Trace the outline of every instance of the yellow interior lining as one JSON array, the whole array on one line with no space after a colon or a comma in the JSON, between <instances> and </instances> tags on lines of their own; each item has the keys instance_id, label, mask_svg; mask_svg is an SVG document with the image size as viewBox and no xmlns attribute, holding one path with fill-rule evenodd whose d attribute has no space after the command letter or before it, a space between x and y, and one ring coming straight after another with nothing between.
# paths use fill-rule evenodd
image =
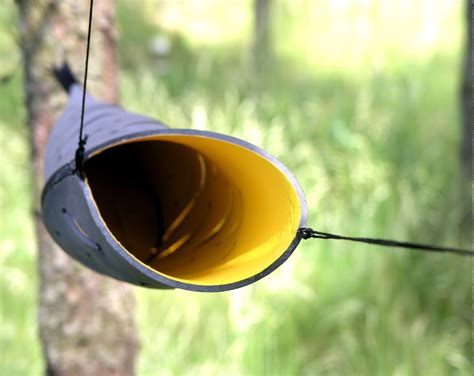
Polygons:
<instances>
[{"instance_id":1,"label":"yellow interior lining","mask_svg":"<svg viewBox=\"0 0 474 376\"><path fill-rule=\"evenodd\" d=\"M248 148L215 138L184 135L158 135L120 144L97 153L88 160L85 167L89 185L101 216L111 233L129 253L153 270L174 280L200 285L220 285L239 281L259 273L275 261L287 249L294 237L299 224L301 209L297 193L285 174L266 158Z\"/></svg>"}]
</instances>

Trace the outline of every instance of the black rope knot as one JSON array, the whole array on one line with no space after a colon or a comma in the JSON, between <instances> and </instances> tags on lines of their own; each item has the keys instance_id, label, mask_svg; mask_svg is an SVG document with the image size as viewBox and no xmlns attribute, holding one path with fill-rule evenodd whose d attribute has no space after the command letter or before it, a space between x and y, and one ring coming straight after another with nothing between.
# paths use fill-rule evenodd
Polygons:
<instances>
[{"instance_id":1,"label":"black rope knot","mask_svg":"<svg viewBox=\"0 0 474 376\"><path fill-rule=\"evenodd\" d=\"M300 238L304 239L308 239L312 238L313 230L310 228L303 227L298 229L297 234Z\"/></svg>"},{"instance_id":2,"label":"black rope knot","mask_svg":"<svg viewBox=\"0 0 474 376\"><path fill-rule=\"evenodd\" d=\"M340 238L336 235L334 235L317 231L310 228L303 227L298 229L297 234L300 238L305 239L315 238L324 239L329 239Z\"/></svg>"},{"instance_id":3,"label":"black rope knot","mask_svg":"<svg viewBox=\"0 0 474 376\"><path fill-rule=\"evenodd\" d=\"M83 169L84 161L85 146L87 141L88 136L86 134L85 137L80 139L78 143L78 148L76 149L75 156L75 168L74 172L77 174L80 179L84 180L85 177Z\"/></svg>"}]
</instances>

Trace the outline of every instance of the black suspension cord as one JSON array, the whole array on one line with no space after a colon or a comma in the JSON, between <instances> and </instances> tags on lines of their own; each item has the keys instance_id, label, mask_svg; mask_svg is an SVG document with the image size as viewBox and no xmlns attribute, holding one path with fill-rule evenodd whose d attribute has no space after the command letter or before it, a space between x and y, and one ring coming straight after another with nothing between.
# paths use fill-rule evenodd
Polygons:
<instances>
[{"instance_id":1,"label":"black suspension cord","mask_svg":"<svg viewBox=\"0 0 474 376\"><path fill-rule=\"evenodd\" d=\"M466 256L474 256L474 251L470 250L465 250L446 247L399 241L383 239L344 236L317 231L310 228L299 228L296 235L302 239L308 239L312 238L321 239L328 239L345 240L391 247L405 248L431 252L443 252ZM93 0L90 0L89 18L85 64L82 103L79 136L78 147L75 154L75 159L76 167L75 171L82 180L84 176L83 168L85 145L87 141L87 135L83 136L83 132L85 108L85 103L87 84L89 57L92 24L93 4ZM55 72L57 76L59 72Z\"/></svg>"},{"instance_id":2,"label":"black suspension cord","mask_svg":"<svg viewBox=\"0 0 474 376\"><path fill-rule=\"evenodd\" d=\"M84 180L84 176L83 167L84 157L85 145L87 141L87 135L83 136L84 117L85 111L85 103L87 84L89 57L91 34L92 24L93 4L93 0L90 0L89 19L87 39L86 55L85 62L85 67L83 87L82 105L81 112L78 147L75 154L75 165L76 163L75 171L80 178Z\"/></svg>"},{"instance_id":3,"label":"black suspension cord","mask_svg":"<svg viewBox=\"0 0 474 376\"><path fill-rule=\"evenodd\" d=\"M310 228L300 228L296 234L302 239L308 239L312 238L321 239L328 239L345 240L370 244L374 244L383 246L405 248L429 252L440 252L451 253L464 256L474 256L474 251L470 250L457 249L453 248L430 245L415 243L373 238L353 237L337 235L324 232L317 231Z\"/></svg>"}]
</instances>

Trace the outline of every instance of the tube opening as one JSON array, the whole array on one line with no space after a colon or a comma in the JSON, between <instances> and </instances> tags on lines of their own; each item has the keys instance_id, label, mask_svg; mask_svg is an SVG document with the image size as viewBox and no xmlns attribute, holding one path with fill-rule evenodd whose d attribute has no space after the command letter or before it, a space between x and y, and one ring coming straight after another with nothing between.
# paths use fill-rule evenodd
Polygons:
<instances>
[{"instance_id":1,"label":"tube opening","mask_svg":"<svg viewBox=\"0 0 474 376\"><path fill-rule=\"evenodd\" d=\"M85 170L88 183L102 219L115 238L129 253L155 271L177 281L206 285L218 285L237 282L257 274L274 262L288 248L298 227L300 212L299 199L294 188L282 172L268 160L251 150L222 140L202 137L165 135L155 136L113 146L94 155L85 163Z\"/></svg>"}]
</instances>

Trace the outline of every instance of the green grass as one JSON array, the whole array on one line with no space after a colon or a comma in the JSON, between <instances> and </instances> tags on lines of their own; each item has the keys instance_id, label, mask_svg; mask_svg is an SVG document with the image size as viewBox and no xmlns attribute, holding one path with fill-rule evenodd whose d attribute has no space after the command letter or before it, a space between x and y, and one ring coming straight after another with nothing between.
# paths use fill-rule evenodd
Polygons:
<instances>
[{"instance_id":1,"label":"green grass","mask_svg":"<svg viewBox=\"0 0 474 376\"><path fill-rule=\"evenodd\" d=\"M305 191L310 211L309 224L317 229L356 235L374 236L469 247L471 234L462 233L459 224L463 208L459 206L458 143L460 129L457 98L461 40L460 3L449 9L440 1L431 2L432 12L427 21L421 2L415 2L409 15L391 1L376 5L332 9L319 1L301 3L279 2L274 14L275 55L262 76L256 77L249 52L250 2L230 2L233 13L205 1L194 16L205 15L210 29L242 24L242 32L228 33L211 43L187 23L170 35L173 47L166 72L154 69L156 63L147 49L150 34L168 34L165 22L159 29L154 22L153 1L127 21L131 0L119 1L122 105L131 110L156 117L173 127L213 130L242 138L267 150L290 167ZM240 290L217 294L136 289L138 301L137 315L142 343L137 371L138 375L304 375L325 374L394 375L467 375L472 373L471 326L471 263L464 258L318 240L303 243L287 263L264 280ZM32 375L41 373L42 361L36 334L36 288L34 244L31 218L27 131L21 99L21 76L18 71L8 83L0 86L0 139L2 148L0 254L1 280L0 375ZM431 25L451 30L422 43L418 37ZM1 5L0 39L10 35L7 26L7 5ZM359 24L374 29L370 35L353 33ZM242 21L229 18L234 13L247 15ZM342 47L331 45L328 40L338 41Z\"/></svg>"}]
</instances>

